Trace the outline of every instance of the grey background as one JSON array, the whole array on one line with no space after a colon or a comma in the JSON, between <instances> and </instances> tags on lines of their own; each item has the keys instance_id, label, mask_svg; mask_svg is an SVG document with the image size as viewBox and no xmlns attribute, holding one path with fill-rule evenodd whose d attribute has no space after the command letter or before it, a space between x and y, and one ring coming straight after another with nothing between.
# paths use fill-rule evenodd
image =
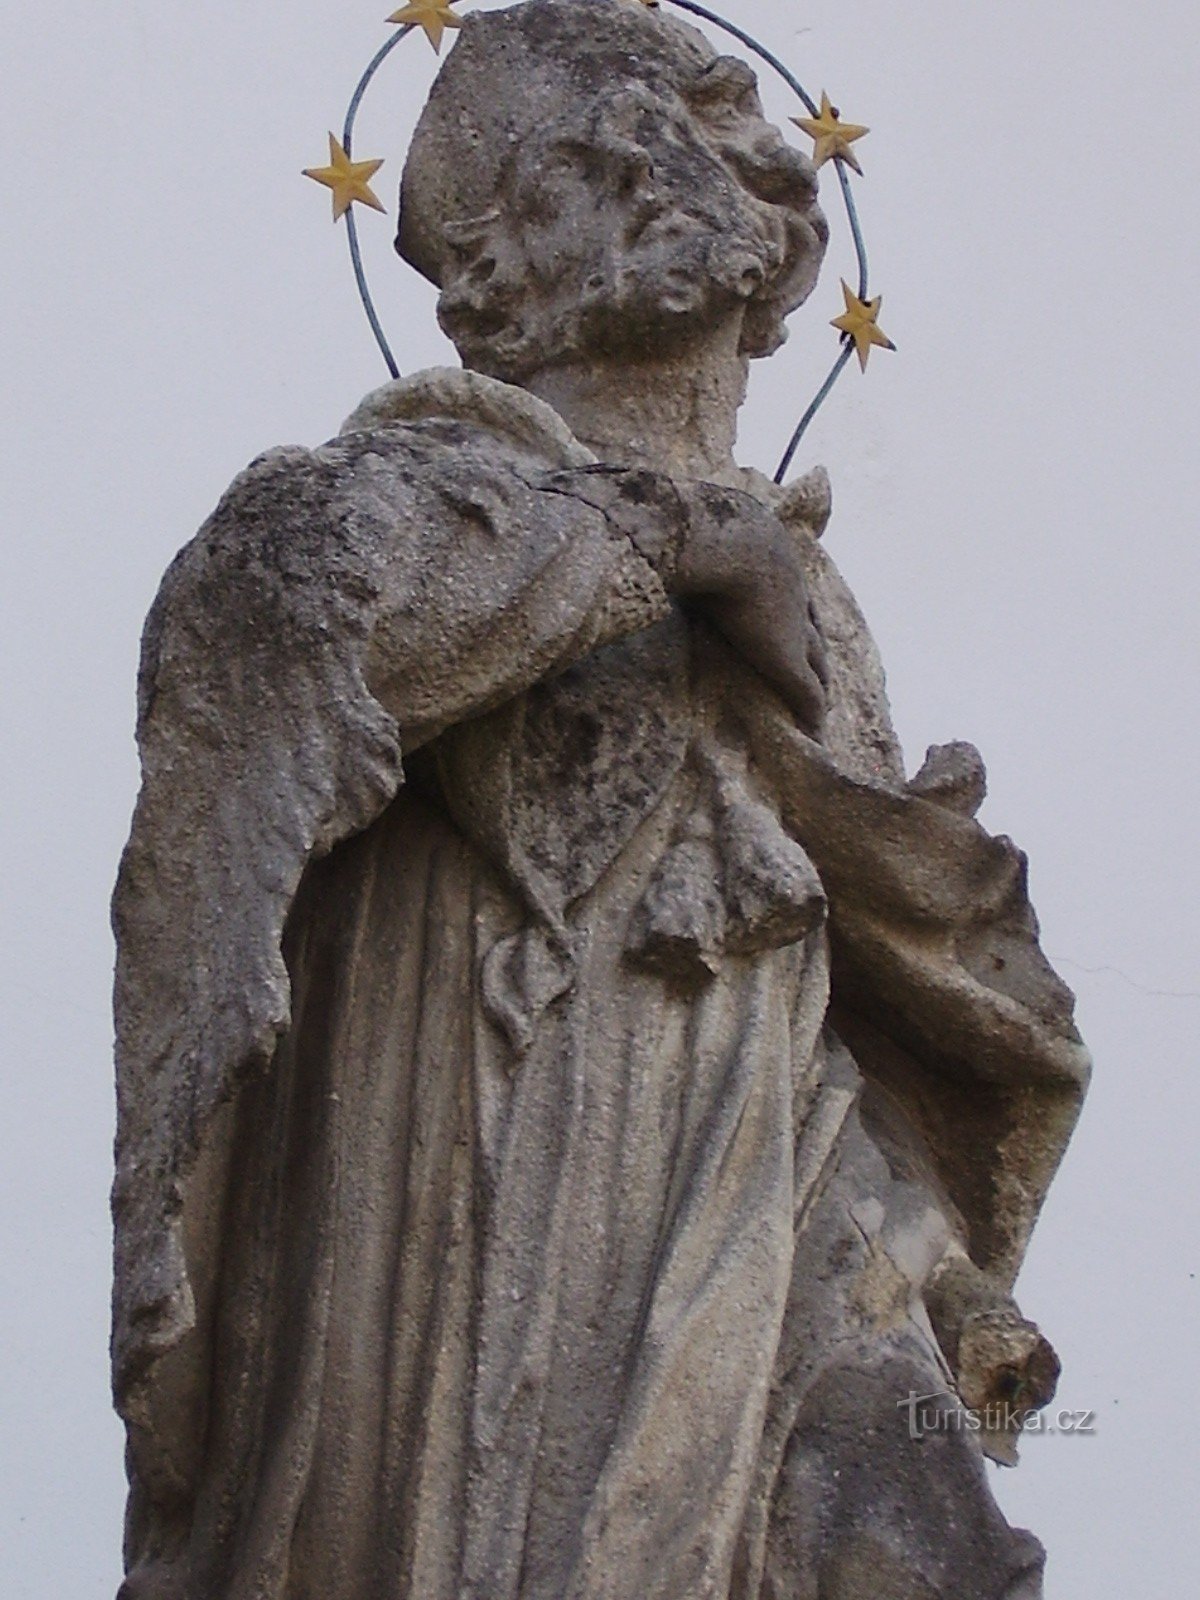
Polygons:
<instances>
[{"instance_id":1,"label":"grey background","mask_svg":"<svg viewBox=\"0 0 1200 1600\"><path fill-rule=\"evenodd\" d=\"M1065 1355L1060 1405L1096 1410L1094 1436L1035 1440L998 1487L1007 1510L1050 1544L1049 1600L1189 1592L1197 1495L1193 1406L1198 1338L1195 1028L1200 1017L1196 940L1197 422L1198 27L1192 3L941 0L738 0L735 13L852 119L871 124L859 194L895 354L849 373L798 458L830 466L837 503L829 540L879 638L912 766L930 741L966 736L981 745L993 775L984 821L1028 848L1047 947L1074 986L1098 1068L1095 1090L1023 1277L1022 1298ZM383 374L359 313L327 195L298 175L323 159L355 78L387 30L366 0L5 3L2 75L3 507L3 1095L0 1119L0 1591L13 1600L104 1597L116 1586L122 1489L119 1430L107 1411L110 884L134 795L133 688L138 630L162 569L243 463L269 444L319 441ZM786 349L756 373L740 455L769 469L831 358L849 247L832 180L825 185L837 241L824 280ZM447 360L426 289L390 256L390 221L362 213L377 288L405 370ZM388 156L379 191L392 200L405 141L435 61L418 36L380 80L361 122L358 154ZM771 85L767 100L780 117L795 108Z\"/></svg>"}]
</instances>

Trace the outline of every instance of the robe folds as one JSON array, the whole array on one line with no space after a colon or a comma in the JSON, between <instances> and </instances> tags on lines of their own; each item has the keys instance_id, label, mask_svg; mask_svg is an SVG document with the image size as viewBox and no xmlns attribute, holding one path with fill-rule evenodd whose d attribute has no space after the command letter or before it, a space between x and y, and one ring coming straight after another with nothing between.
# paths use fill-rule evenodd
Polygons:
<instances>
[{"instance_id":1,"label":"robe folds","mask_svg":"<svg viewBox=\"0 0 1200 1600\"><path fill-rule=\"evenodd\" d=\"M1039 1554L992 1506L975 1442L949 1436L905 1457L901 1432L868 1446L904 1392L954 1383L952 1341L930 1319L926 1288L956 1260L1003 1303L1074 1119L1087 1070L1066 993L1040 956L1019 853L958 810L907 789L873 649L854 604L807 526L795 526L830 663L830 712L822 744L805 737L775 694L704 621L669 600L648 538L637 539L571 488L595 463L546 406L507 386L466 373L430 373L380 390L322 450L272 452L248 469L167 576L147 629L139 697L144 784L115 900L119 1095L115 1376L129 1440L128 1600L618 1600L854 1593L855 1570L895 1572L895 1594L1033 1595ZM937 1570L908 1571L903 1528L929 1509L930 1473L949 1450L958 1486ZM749 474L737 489L790 506Z\"/></svg>"}]
</instances>

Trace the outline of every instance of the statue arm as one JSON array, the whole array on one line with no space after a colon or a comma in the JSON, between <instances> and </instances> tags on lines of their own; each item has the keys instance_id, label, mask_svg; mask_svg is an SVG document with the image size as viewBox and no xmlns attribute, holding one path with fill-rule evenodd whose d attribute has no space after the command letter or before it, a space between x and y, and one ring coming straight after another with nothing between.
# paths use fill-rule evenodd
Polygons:
<instances>
[{"instance_id":1,"label":"statue arm","mask_svg":"<svg viewBox=\"0 0 1200 1600\"><path fill-rule=\"evenodd\" d=\"M492 708L603 644L665 617L669 595L701 609L747 660L780 691L804 727L817 732L823 720L826 673L823 646L809 606L804 572L793 540L771 513L745 493L702 482L679 482L650 471L607 467L533 473L480 447L468 458L441 459L426 476L407 472L392 500L405 506L403 531L384 525L382 593L366 663L371 691L395 716L409 751L443 728Z\"/></svg>"},{"instance_id":2,"label":"statue arm","mask_svg":"<svg viewBox=\"0 0 1200 1600\"><path fill-rule=\"evenodd\" d=\"M363 668L370 691L397 721L404 750L411 751L447 726L484 713L605 644L662 620L670 611L668 587L684 525L678 506L667 497L640 509L635 525L624 523L563 483L561 474L548 475L499 456L494 447L480 445L468 455L439 459L414 472L410 463L389 502L402 510L399 519L391 511L379 521L380 592Z\"/></svg>"}]
</instances>

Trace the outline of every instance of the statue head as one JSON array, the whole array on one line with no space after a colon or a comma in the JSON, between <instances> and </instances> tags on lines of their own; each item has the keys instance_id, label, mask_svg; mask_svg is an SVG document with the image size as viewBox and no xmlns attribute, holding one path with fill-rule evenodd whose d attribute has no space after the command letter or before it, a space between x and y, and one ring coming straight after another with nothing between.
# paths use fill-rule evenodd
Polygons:
<instances>
[{"instance_id":1,"label":"statue head","mask_svg":"<svg viewBox=\"0 0 1200 1600\"><path fill-rule=\"evenodd\" d=\"M583 357L644 355L686 344L733 317L741 318L740 349L745 356L769 355L787 337L783 319L811 293L828 236L812 165L764 119L754 74L740 59L719 55L696 30L629 0L529 0L508 10L471 15L437 79L416 131L403 180L398 252L441 289L438 318L467 366L513 382Z\"/></svg>"}]
</instances>

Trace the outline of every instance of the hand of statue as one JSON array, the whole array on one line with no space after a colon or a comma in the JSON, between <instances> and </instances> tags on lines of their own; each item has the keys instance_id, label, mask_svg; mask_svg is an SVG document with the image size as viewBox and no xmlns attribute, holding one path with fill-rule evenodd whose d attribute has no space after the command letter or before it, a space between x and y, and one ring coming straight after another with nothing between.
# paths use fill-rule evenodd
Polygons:
<instances>
[{"instance_id":1,"label":"hand of statue","mask_svg":"<svg viewBox=\"0 0 1200 1600\"><path fill-rule=\"evenodd\" d=\"M795 543L780 521L750 495L700 482L682 487L689 517L669 586L679 597L697 603L739 653L781 692L807 731L818 735L824 720L828 677L825 651L809 599L805 575Z\"/></svg>"},{"instance_id":2,"label":"hand of statue","mask_svg":"<svg viewBox=\"0 0 1200 1600\"><path fill-rule=\"evenodd\" d=\"M824 647L809 600L805 575L796 545L786 528L764 505L746 493L707 482L679 481L652 470L603 465L545 474L540 486L569 494L602 511L610 524L621 529L657 570L668 592L701 608L739 654L766 677L785 698L806 731L818 736L824 719L828 677Z\"/></svg>"}]
</instances>

